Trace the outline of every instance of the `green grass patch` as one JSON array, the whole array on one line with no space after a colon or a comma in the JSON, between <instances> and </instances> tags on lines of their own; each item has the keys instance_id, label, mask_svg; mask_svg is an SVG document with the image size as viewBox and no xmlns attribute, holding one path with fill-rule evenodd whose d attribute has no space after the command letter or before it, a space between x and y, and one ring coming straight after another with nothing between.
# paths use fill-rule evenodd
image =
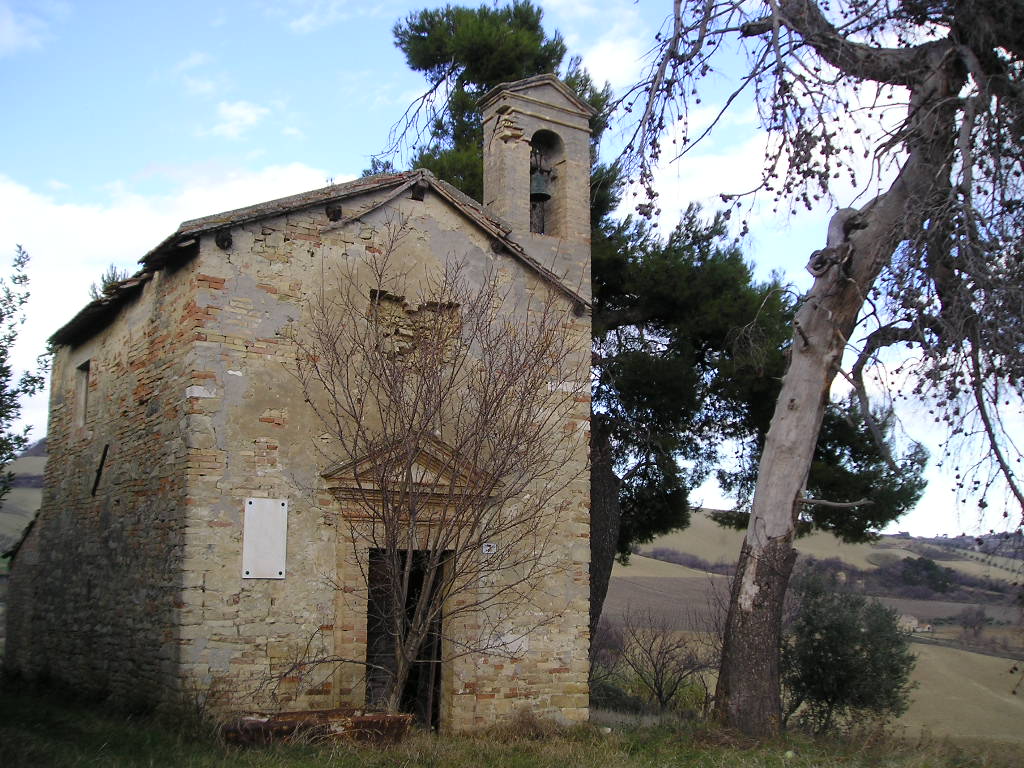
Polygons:
<instances>
[{"instance_id":1,"label":"green grass patch","mask_svg":"<svg viewBox=\"0 0 1024 768\"><path fill-rule=\"evenodd\" d=\"M419 733L392 747L369 747L340 744L297 744L242 748L229 747L220 742L210 728L166 716L121 714L99 705L78 702L7 683L0 686L0 764L6 768L61 766L133 766L191 768L226 766L281 768L328 765L338 768L430 767L443 768L665 768L676 766L715 768L954 768L965 766L1011 767L1019 764L1019 745L956 745L948 743L907 743L877 733L826 742L793 735L769 743L755 744L724 730L691 721L644 727L616 726L607 734L602 727L587 725L563 730L528 717L484 732L448 737Z\"/></svg>"}]
</instances>

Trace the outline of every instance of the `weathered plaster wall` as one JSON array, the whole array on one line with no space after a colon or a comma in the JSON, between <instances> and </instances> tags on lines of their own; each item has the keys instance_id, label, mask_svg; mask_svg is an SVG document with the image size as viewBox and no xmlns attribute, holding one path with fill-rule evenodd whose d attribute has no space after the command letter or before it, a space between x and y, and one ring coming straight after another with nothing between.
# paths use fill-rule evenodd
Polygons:
<instances>
[{"instance_id":1,"label":"weathered plaster wall","mask_svg":"<svg viewBox=\"0 0 1024 768\"><path fill-rule=\"evenodd\" d=\"M185 539L181 661L183 673L200 686L212 687L212 703L224 708L327 707L337 700L329 668L310 668L307 675L286 673L293 662L302 656L332 654L334 591L328 582L335 569L335 534L317 503L318 459L314 448L316 433L289 369L295 350L281 334L293 319L302 315L303 295L316 287L321 257L316 226L328 223L322 207L315 212L268 219L232 229L233 245L225 252L204 236L195 268L201 277L195 299L204 314L189 359L195 385L187 391L189 462L187 479L190 510ZM285 579L242 579L243 510L247 497L288 499L287 572Z\"/></svg>"},{"instance_id":2,"label":"weathered plaster wall","mask_svg":"<svg viewBox=\"0 0 1024 768\"><path fill-rule=\"evenodd\" d=\"M203 321L189 359L197 385L188 391L190 517L187 528L181 662L186 673L200 684L213 685L226 706L255 699L264 706L323 707L343 702L362 706L365 687L362 670L356 664L292 666L322 655L362 661L366 652L365 584L353 560L341 511L320 478L329 461L319 449L326 431L305 403L289 369L295 353L286 335L302 326L306 299L339 263L358 262L380 249L387 222L407 215L410 232L394 256L412 285L450 257L464 261L466 278L482 282L489 269L498 269L515 298L548 289L507 255L494 254L487 239L430 192L423 202L404 197L340 229L332 228L321 208L234 228L232 248L222 251L204 237L196 266ZM585 470L589 403L582 401L569 428L582 434L575 454L566 458L566 470L576 478L564 492L569 508L560 525L555 556L567 566L536 610L556 617L531 635L518 658L471 656L454 661L445 668L442 722L455 729L488 722L524 706L578 720L586 717L589 526L589 482ZM243 506L247 497L283 498L289 501L287 577L283 580L242 579ZM589 354L589 318L583 316L572 331L578 337L581 361ZM359 209L365 201L351 200L344 210Z\"/></svg>"},{"instance_id":3,"label":"weathered plaster wall","mask_svg":"<svg viewBox=\"0 0 1024 768\"><path fill-rule=\"evenodd\" d=\"M183 540L186 447L183 438L183 397L188 378L185 357L197 308L191 298L195 283L194 271L188 264L179 270L163 269L110 326L79 346L58 348L52 367L48 459L41 512L12 566L5 665L8 670L31 677L52 678L80 692L108 692L122 703L150 703L175 697L178 686L178 618ZM76 370L89 361L88 396L84 414L75 381L85 377Z\"/></svg>"}]
</instances>

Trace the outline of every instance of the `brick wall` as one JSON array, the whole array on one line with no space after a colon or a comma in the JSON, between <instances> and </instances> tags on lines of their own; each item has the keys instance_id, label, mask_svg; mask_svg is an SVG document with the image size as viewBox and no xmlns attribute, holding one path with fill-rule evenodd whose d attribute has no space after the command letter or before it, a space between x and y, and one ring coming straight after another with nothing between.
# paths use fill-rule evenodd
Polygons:
<instances>
[{"instance_id":1,"label":"brick wall","mask_svg":"<svg viewBox=\"0 0 1024 768\"><path fill-rule=\"evenodd\" d=\"M12 567L5 666L10 671L33 678L49 678L78 692L107 692L126 704L153 702L174 696L179 684L177 634L183 542L185 453L181 391L191 334L189 298L194 284L193 270L161 271L115 322L81 345L59 347L53 362L48 438L49 452L41 510Z\"/></svg>"}]
</instances>

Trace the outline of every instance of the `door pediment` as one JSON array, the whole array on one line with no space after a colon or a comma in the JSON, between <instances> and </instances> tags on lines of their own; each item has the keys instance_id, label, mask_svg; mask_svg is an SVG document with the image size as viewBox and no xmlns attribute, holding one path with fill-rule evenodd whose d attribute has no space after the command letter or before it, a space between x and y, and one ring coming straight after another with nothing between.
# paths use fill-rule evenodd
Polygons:
<instances>
[{"instance_id":1,"label":"door pediment","mask_svg":"<svg viewBox=\"0 0 1024 768\"><path fill-rule=\"evenodd\" d=\"M328 489L340 500L372 501L386 496L414 498L421 502L436 504L457 496L488 496L493 485L485 474L472 463L460 457L452 447L438 438L430 436L421 441L415 448L409 448L405 444L386 446L368 452L361 458L331 467L322 473Z\"/></svg>"}]
</instances>

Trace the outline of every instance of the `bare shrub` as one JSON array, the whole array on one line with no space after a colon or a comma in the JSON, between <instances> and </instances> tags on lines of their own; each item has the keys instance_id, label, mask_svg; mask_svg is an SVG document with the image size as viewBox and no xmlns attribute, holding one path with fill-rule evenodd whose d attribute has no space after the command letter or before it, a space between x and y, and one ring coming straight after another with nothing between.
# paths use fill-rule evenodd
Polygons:
<instances>
[{"instance_id":1,"label":"bare shrub","mask_svg":"<svg viewBox=\"0 0 1024 768\"><path fill-rule=\"evenodd\" d=\"M682 632L678 623L664 616L656 616L650 611L639 613L628 611L623 618L622 631L624 642L622 662L633 674L636 680L657 704L661 712L668 710L679 693L690 683L697 683L706 694L709 689L704 674L711 668L714 662L710 657L708 644L696 634Z\"/></svg>"},{"instance_id":2,"label":"bare shrub","mask_svg":"<svg viewBox=\"0 0 1024 768\"><path fill-rule=\"evenodd\" d=\"M969 636L974 639L978 639L981 635L988 622L988 619L985 608L980 606L970 606L962 610L955 618L964 631L965 636Z\"/></svg>"}]
</instances>

